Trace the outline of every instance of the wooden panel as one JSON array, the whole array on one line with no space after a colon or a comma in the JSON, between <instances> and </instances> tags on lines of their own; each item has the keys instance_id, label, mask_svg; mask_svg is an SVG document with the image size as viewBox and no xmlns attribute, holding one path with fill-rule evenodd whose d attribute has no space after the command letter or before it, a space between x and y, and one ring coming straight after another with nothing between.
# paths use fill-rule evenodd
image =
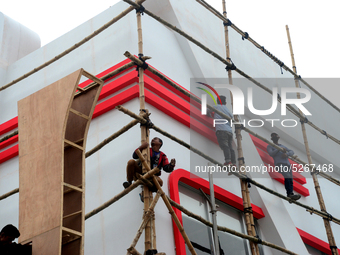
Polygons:
<instances>
[{"instance_id":1,"label":"wooden panel","mask_svg":"<svg viewBox=\"0 0 340 255\"><path fill-rule=\"evenodd\" d=\"M20 187L19 204L19 227L21 232L20 241L25 241L55 228L61 224L61 204L63 192L62 187L63 152L64 148L63 135L67 114L81 75L82 69L75 72L18 102L19 122L19 183ZM48 252L44 254L52 254Z\"/></svg>"},{"instance_id":2,"label":"wooden panel","mask_svg":"<svg viewBox=\"0 0 340 255\"><path fill-rule=\"evenodd\" d=\"M37 236L32 239L32 255L59 255L61 250L60 240L61 238L61 229L62 228L58 227L56 228L51 230L47 232L41 234Z\"/></svg>"}]
</instances>

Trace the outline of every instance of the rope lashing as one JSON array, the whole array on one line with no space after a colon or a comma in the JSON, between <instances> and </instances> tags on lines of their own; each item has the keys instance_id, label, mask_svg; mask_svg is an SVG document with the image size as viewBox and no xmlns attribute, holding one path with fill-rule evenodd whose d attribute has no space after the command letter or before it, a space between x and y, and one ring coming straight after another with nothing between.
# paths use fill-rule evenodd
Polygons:
<instances>
[{"instance_id":1,"label":"rope lashing","mask_svg":"<svg viewBox=\"0 0 340 255\"><path fill-rule=\"evenodd\" d=\"M247 175L246 178L243 178L244 181L248 183L248 188L251 188L251 183L250 185L251 181L251 177L250 179Z\"/></svg>"},{"instance_id":2,"label":"rope lashing","mask_svg":"<svg viewBox=\"0 0 340 255\"><path fill-rule=\"evenodd\" d=\"M329 138L326 131L324 130L322 130L322 134L326 136L328 140L328 138Z\"/></svg>"},{"instance_id":3,"label":"rope lashing","mask_svg":"<svg viewBox=\"0 0 340 255\"><path fill-rule=\"evenodd\" d=\"M145 254L146 255L153 255L158 253L159 252L155 249L150 249L146 251Z\"/></svg>"},{"instance_id":4,"label":"rope lashing","mask_svg":"<svg viewBox=\"0 0 340 255\"><path fill-rule=\"evenodd\" d=\"M282 101L281 100L281 97L279 93L277 95L278 100Z\"/></svg>"},{"instance_id":5,"label":"rope lashing","mask_svg":"<svg viewBox=\"0 0 340 255\"><path fill-rule=\"evenodd\" d=\"M231 26L232 24L232 23L228 18L228 22L223 22L223 25L226 26Z\"/></svg>"},{"instance_id":6,"label":"rope lashing","mask_svg":"<svg viewBox=\"0 0 340 255\"><path fill-rule=\"evenodd\" d=\"M332 245L329 246L332 251L333 247L335 249L339 248L336 246L330 246Z\"/></svg>"},{"instance_id":7,"label":"rope lashing","mask_svg":"<svg viewBox=\"0 0 340 255\"><path fill-rule=\"evenodd\" d=\"M263 243L261 238L260 238L258 234L256 237L258 239L257 243L260 244L262 244Z\"/></svg>"},{"instance_id":8,"label":"rope lashing","mask_svg":"<svg viewBox=\"0 0 340 255\"><path fill-rule=\"evenodd\" d=\"M232 70L236 70L236 67L231 59L232 58L227 58L227 61L228 59L231 63L231 65L229 68L228 64L225 69L226 69L226 71Z\"/></svg>"},{"instance_id":9,"label":"rope lashing","mask_svg":"<svg viewBox=\"0 0 340 255\"><path fill-rule=\"evenodd\" d=\"M247 39L249 38L249 34L246 32L245 32L243 37L242 35L242 40Z\"/></svg>"},{"instance_id":10,"label":"rope lashing","mask_svg":"<svg viewBox=\"0 0 340 255\"><path fill-rule=\"evenodd\" d=\"M244 208L244 213L253 213L252 207L251 206L249 207Z\"/></svg>"},{"instance_id":11,"label":"rope lashing","mask_svg":"<svg viewBox=\"0 0 340 255\"><path fill-rule=\"evenodd\" d=\"M305 119L300 119L301 124L306 123L308 123L309 122L307 117L303 118Z\"/></svg>"},{"instance_id":12,"label":"rope lashing","mask_svg":"<svg viewBox=\"0 0 340 255\"><path fill-rule=\"evenodd\" d=\"M261 46L260 49L263 52L269 57L276 63L280 66L281 70L281 74L283 74L282 67L283 69L284 63L285 62L283 62L276 57L267 50L263 47L265 46Z\"/></svg>"},{"instance_id":13,"label":"rope lashing","mask_svg":"<svg viewBox=\"0 0 340 255\"><path fill-rule=\"evenodd\" d=\"M236 124L235 127L235 129L239 129L244 130L245 128L243 124Z\"/></svg>"},{"instance_id":14,"label":"rope lashing","mask_svg":"<svg viewBox=\"0 0 340 255\"><path fill-rule=\"evenodd\" d=\"M143 7L140 3L140 7L138 8L136 8L136 13L142 13L140 14L144 15L145 7Z\"/></svg>"},{"instance_id":15,"label":"rope lashing","mask_svg":"<svg viewBox=\"0 0 340 255\"><path fill-rule=\"evenodd\" d=\"M139 68L143 68L144 70L148 68L148 65L142 57L143 57L143 54L139 53L141 54L138 54L139 58L143 63L140 65L137 64L136 71L138 72L139 69ZM139 73L138 73L138 77L139 77Z\"/></svg>"},{"instance_id":16,"label":"rope lashing","mask_svg":"<svg viewBox=\"0 0 340 255\"><path fill-rule=\"evenodd\" d=\"M240 157L239 159L238 157L238 161L241 161L241 159L244 165L245 163L245 158L244 157Z\"/></svg>"},{"instance_id":17,"label":"rope lashing","mask_svg":"<svg viewBox=\"0 0 340 255\"><path fill-rule=\"evenodd\" d=\"M330 213L326 212L325 212L327 215L327 217L323 217L323 219L325 219L329 221L332 221L333 219L333 217Z\"/></svg>"}]
</instances>

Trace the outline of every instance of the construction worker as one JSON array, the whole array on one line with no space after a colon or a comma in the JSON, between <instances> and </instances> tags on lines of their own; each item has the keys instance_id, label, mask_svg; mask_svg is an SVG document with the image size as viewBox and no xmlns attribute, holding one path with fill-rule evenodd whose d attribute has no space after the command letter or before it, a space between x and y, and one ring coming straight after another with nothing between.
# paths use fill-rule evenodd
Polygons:
<instances>
[{"instance_id":1,"label":"construction worker","mask_svg":"<svg viewBox=\"0 0 340 255\"><path fill-rule=\"evenodd\" d=\"M21 245L18 244L13 242L14 240L20 236L20 233L18 229L14 226L10 224L9 224L4 227L3 228L0 233L0 254L3 255L9 255L24 254L22 253L21 252Z\"/></svg>"},{"instance_id":2,"label":"construction worker","mask_svg":"<svg viewBox=\"0 0 340 255\"><path fill-rule=\"evenodd\" d=\"M235 153L232 146L233 137L232 128L229 120L225 123L221 124L216 124L215 127L216 135L219 145L223 152L225 161L224 165L228 167L232 167L236 168L236 162ZM216 100L218 104L214 106L214 108L229 116L232 120L233 116L229 109L227 108L226 103L226 97L221 95L217 100ZM215 113L211 113L213 112L209 111L211 116L215 119L226 119ZM221 99L221 103L219 99L219 98Z\"/></svg>"},{"instance_id":3,"label":"construction worker","mask_svg":"<svg viewBox=\"0 0 340 255\"><path fill-rule=\"evenodd\" d=\"M152 169L158 167L161 171L162 169L166 172L173 172L176 162L174 158L169 162L167 156L159 149L163 146L163 142L160 138L156 137L151 140L150 155L150 168ZM124 188L128 188L132 183L132 181L138 179L136 173L142 174L142 166L141 162L138 158L138 156L135 151L132 156L134 158L128 161L126 170L127 176L127 181L123 183ZM161 177L160 179L161 172L160 170L155 176L161 187L163 184ZM150 145L146 142L137 148L141 151ZM149 190L156 193L157 189L155 186ZM139 160L133 160L137 158Z\"/></svg>"},{"instance_id":4,"label":"construction worker","mask_svg":"<svg viewBox=\"0 0 340 255\"><path fill-rule=\"evenodd\" d=\"M284 182L285 184L285 188L287 193L287 197L288 197L294 200L297 200L301 198L301 195L293 193L293 181L291 165L288 159L288 156L292 156L294 155L294 151L289 149L283 145L279 144L278 141L280 137L277 133L272 133L271 135L271 139L273 143L282 148L283 148L284 152L283 152L278 149L277 149L270 145L267 146L267 151L270 156L273 157L274 161L275 168L282 174L285 180Z\"/></svg>"}]
</instances>

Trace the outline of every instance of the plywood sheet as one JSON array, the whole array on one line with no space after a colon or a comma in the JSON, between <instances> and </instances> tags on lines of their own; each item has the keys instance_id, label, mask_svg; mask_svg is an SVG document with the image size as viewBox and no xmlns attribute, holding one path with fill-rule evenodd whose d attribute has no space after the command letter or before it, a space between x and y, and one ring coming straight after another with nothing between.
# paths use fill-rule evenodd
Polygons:
<instances>
[{"instance_id":1,"label":"plywood sheet","mask_svg":"<svg viewBox=\"0 0 340 255\"><path fill-rule=\"evenodd\" d=\"M67 115L72 99L80 78L82 69L75 72L18 102L19 132L19 183L20 187L19 202L19 226L21 233L20 241L25 241L55 228L61 225L62 180L63 160L63 131L66 124Z\"/></svg>"}]
</instances>

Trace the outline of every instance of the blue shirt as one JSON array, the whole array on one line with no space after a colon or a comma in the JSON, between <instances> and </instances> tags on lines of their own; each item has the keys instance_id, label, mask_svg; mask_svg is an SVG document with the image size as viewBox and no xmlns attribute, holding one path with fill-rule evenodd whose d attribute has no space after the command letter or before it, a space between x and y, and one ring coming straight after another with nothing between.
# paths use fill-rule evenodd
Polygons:
<instances>
[{"instance_id":1,"label":"blue shirt","mask_svg":"<svg viewBox=\"0 0 340 255\"><path fill-rule=\"evenodd\" d=\"M230 133L232 133L232 130L231 125L229 120L226 121L229 121L225 124L216 124L215 126L215 130L217 131L221 130L222 131L226 131ZM219 105L215 105L214 108L220 111L228 116L232 119L233 117L232 113L229 110L226 105L222 105L218 104ZM226 118L222 117L216 113L214 115L214 119L224 119Z\"/></svg>"},{"instance_id":2,"label":"blue shirt","mask_svg":"<svg viewBox=\"0 0 340 255\"><path fill-rule=\"evenodd\" d=\"M277 149L270 145L267 146L267 151L270 156L273 157L275 166L279 164L285 164L290 165L290 163L288 159L288 157L282 157L283 154L285 154L281 151ZM294 155L294 151L289 149L283 145L279 144L277 145L280 147L286 149L286 152L287 156L292 156Z\"/></svg>"}]
</instances>

